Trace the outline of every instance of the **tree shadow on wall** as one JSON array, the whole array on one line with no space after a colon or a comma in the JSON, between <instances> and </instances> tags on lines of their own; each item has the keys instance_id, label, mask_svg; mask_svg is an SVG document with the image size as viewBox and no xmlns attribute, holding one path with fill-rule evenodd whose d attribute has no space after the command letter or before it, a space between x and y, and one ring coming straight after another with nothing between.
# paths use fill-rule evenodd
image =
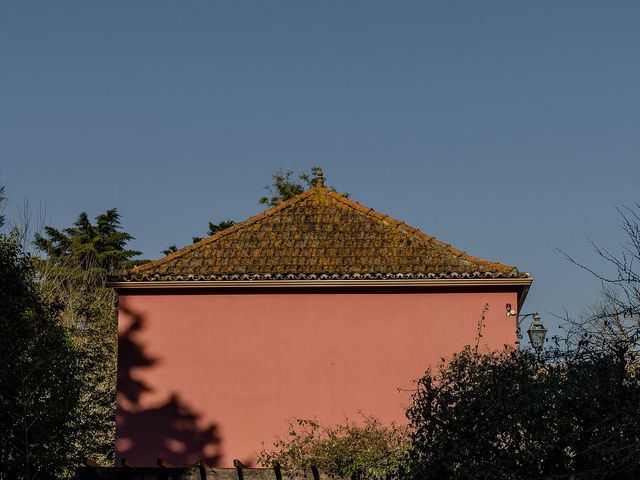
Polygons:
<instances>
[{"instance_id":1,"label":"tree shadow on wall","mask_svg":"<svg viewBox=\"0 0 640 480\"><path fill-rule=\"evenodd\" d=\"M194 412L182 401L177 393L173 393L169 399L161 405L153 408L142 408L139 403L142 395L153 390L148 384L132 375L133 371L153 366L158 362L146 354L143 346L135 340L136 333L143 330L145 322L142 316L121 306L121 311L131 316L133 321L127 330L119 334L118 379L117 437L119 442L116 461L126 458L138 466L155 466L158 458L166 459L176 466L190 466L201 460L212 466L217 466L220 460L221 441L216 424L212 424L203 428L199 427L200 415Z\"/></svg>"}]
</instances>

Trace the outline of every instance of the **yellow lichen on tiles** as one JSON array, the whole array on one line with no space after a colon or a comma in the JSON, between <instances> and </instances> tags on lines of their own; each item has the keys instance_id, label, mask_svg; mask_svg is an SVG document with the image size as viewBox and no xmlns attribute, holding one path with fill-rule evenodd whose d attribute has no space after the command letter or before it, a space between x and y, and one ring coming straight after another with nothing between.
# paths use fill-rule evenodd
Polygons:
<instances>
[{"instance_id":1,"label":"yellow lichen on tiles","mask_svg":"<svg viewBox=\"0 0 640 480\"><path fill-rule=\"evenodd\" d=\"M472 257L416 229L360 204L326 188L313 188L294 198L162 259L135 268L129 273L151 275L199 275L268 274L272 273L300 275L317 274L446 274L468 274L476 272L488 272L496 275L525 276L512 267Z\"/></svg>"}]
</instances>

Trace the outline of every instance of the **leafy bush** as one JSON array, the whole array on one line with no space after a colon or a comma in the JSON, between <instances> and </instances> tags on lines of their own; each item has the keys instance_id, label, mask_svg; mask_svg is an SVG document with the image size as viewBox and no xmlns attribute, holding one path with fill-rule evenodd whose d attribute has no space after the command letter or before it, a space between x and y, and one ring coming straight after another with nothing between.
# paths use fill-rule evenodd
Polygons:
<instances>
[{"instance_id":1,"label":"leafy bush","mask_svg":"<svg viewBox=\"0 0 640 480\"><path fill-rule=\"evenodd\" d=\"M489 354L480 354L468 347L434 371L428 371L420 381L408 414L412 424L412 445L402 478L424 480L445 478L468 479L571 478L582 479L634 479L640 477L640 370L625 363L625 357L611 352L591 351L589 355L573 352L550 351L540 360L531 352L509 348Z\"/></svg>"},{"instance_id":2,"label":"leafy bush","mask_svg":"<svg viewBox=\"0 0 640 480\"><path fill-rule=\"evenodd\" d=\"M408 448L408 428L397 424L385 425L372 416L363 416L361 423L345 419L345 423L334 426L326 426L315 420L299 419L289 425L288 436L284 439L278 438L274 443L272 451L263 448L259 456L259 462L266 467L270 467L273 461L277 461L284 470L304 471L313 466L331 475L360 478L387 478L395 475Z\"/></svg>"},{"instance_id":3,"label":"leafy bush","mask_svg":"<svg viewBox=\"0 0 640 480\"><path fill-rule=\"evenodd\" d=\"M59 307L42 299L38 293L36 274L33 267L33 259L21 249L17 234L0 236L0 383L0 479L24 480L69 477L73 474L73 460L71 456L73 432L73 412L79 401L80 387L76 372L80 359L78 351L71 341L68 330L59 322Z\"/></svg>"}]
</instances>

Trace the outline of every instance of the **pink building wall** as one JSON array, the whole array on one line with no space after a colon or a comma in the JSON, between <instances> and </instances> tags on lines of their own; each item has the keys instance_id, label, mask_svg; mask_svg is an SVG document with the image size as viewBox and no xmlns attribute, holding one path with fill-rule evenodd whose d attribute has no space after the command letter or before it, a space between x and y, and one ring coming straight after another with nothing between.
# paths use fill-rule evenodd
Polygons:
<instances>
[{"instance_id":1,"label":"pink building wall","mask_svg":"<svg viewBox=\"0 0 640 480\"><path fill-rule=\"evenodd\" d=\"M119 333L120 337L117 430L117 454L139 465L153 465L159 456L179 465L191 464L200 458L220 466L230 466L234 457L252 463L263 442L269 446L276 435L285 435L288 420L315 417L324 422L339 423L347 416L356 420L359 411L386 421L407 422L404 415L414 383L428 367L475 341L478 322L485 304L489 304L482 340L483 348L496 348L515 342L515 320L505 315L505 304L518 305L516 291L437 291L419 290L380 293L346 290L342 292L296 292L211 293L137 294L133 291L120 292Z\"/></svg>"}]
</instances>

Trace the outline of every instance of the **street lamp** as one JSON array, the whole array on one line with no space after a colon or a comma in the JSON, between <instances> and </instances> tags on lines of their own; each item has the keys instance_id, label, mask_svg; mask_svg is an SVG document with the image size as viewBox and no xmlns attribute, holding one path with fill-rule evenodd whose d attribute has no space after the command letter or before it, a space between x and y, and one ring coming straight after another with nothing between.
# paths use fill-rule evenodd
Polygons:
<instances>
[{"instance_id":1,"label":"street lamp","mask_svg":"<svg viewBox=\"0 0 640 480\"><path fill-rule=\"evenodd\" d=\"M527 332L530 340L530 342L534 349L539 353L544 345L546 334L548 330L543 323L541 319L539 314L537 312L533 314L533 320Z\"/></svg>"},{"instance_id":2,"label":"street lamp","mask_svg":"<svg viewBox=\"0 0 640 480\"><path fill-rule=\"evenodd\" d=\"M540 353L544 345L546 335L548 330L542 321L538 312L530 313L521 315L512 310L510 305L507 305L507 316L516 316L516 321L518 344L520 339L522 338L521 331L521 325L523 320L529 317L533 317L533 320L527 332L531 345L537 353Z\"/></svg>"}]
</instances>

